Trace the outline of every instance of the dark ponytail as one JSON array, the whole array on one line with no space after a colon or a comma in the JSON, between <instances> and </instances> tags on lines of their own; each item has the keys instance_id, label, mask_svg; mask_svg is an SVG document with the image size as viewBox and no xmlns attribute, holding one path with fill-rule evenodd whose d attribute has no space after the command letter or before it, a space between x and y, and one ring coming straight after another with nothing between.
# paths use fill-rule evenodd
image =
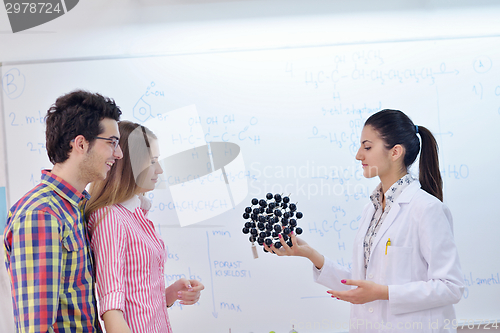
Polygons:
<instances>
[{"instance_id":1,"label":"dark ponytail","mask_svg":"<svg viewBox=\"0 0 500 333\"><path fill-rule=\"evenodd\" d=\"M415 126L411 119L401 111L385 109L374 114L367 119L365 126L370 125L380 136L385 142L386 149L390 149L399 144L403 146L406 152L403 160L405 168L408 169L415 161L420 150L419 171L419 179L422 189L439 199L443 202L442 180L439 168L438 153L438 147L436 139L428 129L422 126ZM420 135L422 142L422 149L420 149L420 141L417 135Z\"/></svg>"},{"instance_id":2,"label":"dark ponytail","mask_svg":"<svg viewBox=\"0 0 500 333\"><path fill-rule=\"evenodd\" d=\"M419 163L419 179L422 189L438 198L441 201L443 201L443 192L442 190L443 184L439 168L438 149L437 141L431 132L426 128L422 126L418 126L418 133L422 140L422 145Z\"/></svg>"}]
</instances>

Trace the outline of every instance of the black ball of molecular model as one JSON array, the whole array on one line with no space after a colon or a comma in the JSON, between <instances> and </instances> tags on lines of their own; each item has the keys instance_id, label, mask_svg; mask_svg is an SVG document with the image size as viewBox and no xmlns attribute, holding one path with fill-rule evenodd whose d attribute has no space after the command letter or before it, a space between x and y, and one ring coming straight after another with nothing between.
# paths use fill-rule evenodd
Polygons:
<instances>
[{"instance_id":1,"label":"black ball of molecular model","mask_svg":"<svg viewBox=\"0 0 500 333\"><path fill-rule=\"evenodd\" d=\"M252 243L257 242L261 247L265 244L269 246L274 245L276 249L282 247L279 237L280 234L288 246L292 247L292 243L289 235L293 231L298 235L303 232L302 228L297 226L297 220L303 218L303 213L297 212L297 208L296 204L290 202L290 198L287 196L283 197L279 194L266 193L266 199L262 199L252 198L252 207L246 207L243 217L246 221L242 230L243 234L250 234L249 239Z\"/></svg>"}]
</instances>

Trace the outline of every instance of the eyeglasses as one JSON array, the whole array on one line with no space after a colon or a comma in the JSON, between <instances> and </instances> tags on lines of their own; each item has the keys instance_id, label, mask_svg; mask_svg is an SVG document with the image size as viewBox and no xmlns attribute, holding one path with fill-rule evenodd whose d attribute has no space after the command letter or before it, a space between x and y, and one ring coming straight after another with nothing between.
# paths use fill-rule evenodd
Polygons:
<instances>
[{"instance_id":1,"label":"eyeglasses","mask_svg":"<svg viewBox=\"0 0 500 333\"><path fill-rule=\"evenodd\" d=\"M99 139L104 140L111 142L112 146L113 144L114 150L116 150L119 144L119 139L112 137L113 138L96 137L95 138L95 139Z\"/></svg>"}]
</instances>

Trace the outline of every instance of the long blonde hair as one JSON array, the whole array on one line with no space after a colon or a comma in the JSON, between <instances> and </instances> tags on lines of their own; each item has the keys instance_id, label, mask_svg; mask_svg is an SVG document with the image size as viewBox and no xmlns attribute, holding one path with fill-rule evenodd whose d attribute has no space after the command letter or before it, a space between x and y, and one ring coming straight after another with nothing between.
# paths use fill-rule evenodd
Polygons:
<instances>
[{"instance_id":1,"label":"long blonde hair","mask_svg":"<svg viewBox=\"0 0 500 333\"><path fill-rule=\"evenodd\" d=\"M139 193L140 189L138 185L141 174L139 171L139 165L143 166L148 159L151 159L151 154L149 140L158 138L149 129L139 124L128 121L120 121L118 125L119 126L120 138L119 144L123 154L123 158L116 161L104 180L95 181L91 183L89 190L91 197L86 206L85 213L87 221L93 212L101 208L126 201ZM92 231L95 230L100 221L93 225Z\"/></svg>"}]
</instances>

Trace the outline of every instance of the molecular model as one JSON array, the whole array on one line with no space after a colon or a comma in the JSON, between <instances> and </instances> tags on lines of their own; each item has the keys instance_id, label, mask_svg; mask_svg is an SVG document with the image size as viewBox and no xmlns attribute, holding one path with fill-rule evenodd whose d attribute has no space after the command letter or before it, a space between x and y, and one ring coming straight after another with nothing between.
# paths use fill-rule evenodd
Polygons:
<instances>
[{"instance_id":1,"label":"molecular model","mask_svg":"<svg viewBox=\"0 0 500 333\"><path fill-rule=\"evenodd\" d=\"M297 212L297 208L296 204L290 202L290 198L287 196L283 197L279 194L267 193L266 198L260 200L253 198L251 207L246 207L243 216L246 221L242 230L243 234L250 234L249 239L253 246L255 241L261 246L265 244L269 246L273 244L277 249L283 246L278 238L280 233L287 245L291 247L293 245L288 235L294 230L296 234L300 234L304 231L297 225L297 219L303 218L303 213Z\"/></svg>"}]
</instances>

